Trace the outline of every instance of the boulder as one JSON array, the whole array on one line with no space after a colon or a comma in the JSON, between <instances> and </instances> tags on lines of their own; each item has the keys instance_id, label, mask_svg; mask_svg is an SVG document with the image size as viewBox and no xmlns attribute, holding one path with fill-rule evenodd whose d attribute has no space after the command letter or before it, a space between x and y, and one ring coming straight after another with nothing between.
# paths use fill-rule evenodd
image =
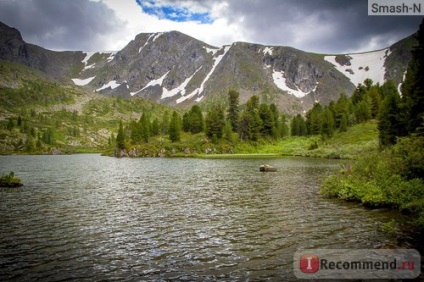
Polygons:
<instances>
[{"instance_id":1,"label":"boulder","mask_svg":"<svg viewBox=\"0 0 424 282\"><path fill-rule=\"evenodd\" d=\"M261 165L259 169L259 171L264 172L276 172L277 170L278 169L274 167L269 165Z\"/></svg>"}]
</instances>

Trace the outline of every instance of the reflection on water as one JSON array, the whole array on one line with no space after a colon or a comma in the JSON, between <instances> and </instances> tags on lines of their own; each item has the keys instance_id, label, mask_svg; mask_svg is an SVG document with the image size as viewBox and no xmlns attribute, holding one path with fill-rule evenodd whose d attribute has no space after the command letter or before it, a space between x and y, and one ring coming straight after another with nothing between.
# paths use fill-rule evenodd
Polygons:
<instances>
[{"instance_id":1,"label":"reflection on water","mask_svg":"<svg viewBox=\"0 0 424 282\"><path fill-rule=\"evenodd\" d=\"M355 204L345 204L318 196L319 185L324 176L339 169L340 162L328 160L289 158L265 160L139 159L119 159L89 155L68 156L0 156L0 173L12 170L23 180L25 187L13 190L0 190L0 281L15 280L124 280L188 280L247 279L260 280L270 278L274 280L293 279L292 264L293 255L296 250L310 248L375 248L390 243L390 239L379 231L378 225L389 220L389 213L382 211L370 212ZM279 168L277 173L260 173L257 168L265 162Z\"/></svg>"}]
</instances>

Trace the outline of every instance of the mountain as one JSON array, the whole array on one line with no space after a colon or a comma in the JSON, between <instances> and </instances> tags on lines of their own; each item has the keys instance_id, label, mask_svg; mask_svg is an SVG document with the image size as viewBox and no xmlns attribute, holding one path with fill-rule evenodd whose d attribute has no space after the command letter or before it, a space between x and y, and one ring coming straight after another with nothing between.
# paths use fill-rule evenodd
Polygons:
<instances>
[{"instance_id":1,"label":"mountain","mask_svg":"<svg viewBox=\"0 0 424 282\"><path fill-rule=\"evenodd\" d=\"M24 42L18 30L0 23L0 60L16 62L41 71L51 78L62 83L72 83L93 91L109 96L120 96L127 99L137 96L145 98L174 107L187 108L196 103L206 106L214 101L225 101L229 89L235 89L241 93L241 102L245 102L253 95L259 95L263 101L275 102L283 111L290 113L298 113L308 109L317 101L325 105L338 98L343 91L349 96L357 84L368 78L380 83L392 78L398 85L402 81L415 39L411 36L385 49L366 53L329 55L309 53L289 47L271 46L241 42L237 42L227 46L214 47L177 31L157 33L140 34L119 52L55 52Z\"/></svg>"}]
</instances>

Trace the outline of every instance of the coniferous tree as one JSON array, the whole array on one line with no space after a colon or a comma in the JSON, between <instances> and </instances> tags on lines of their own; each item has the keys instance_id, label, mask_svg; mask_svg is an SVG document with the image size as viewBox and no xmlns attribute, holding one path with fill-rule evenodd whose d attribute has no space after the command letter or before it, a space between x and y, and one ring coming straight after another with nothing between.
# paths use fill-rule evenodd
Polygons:
<instances>
[{"instance_id":1,"label":"coniferous tree","mask_svg":"<svg viewBox=\"0 0 424 282\"><path fill-rule=\"evenodd\" d=\"M407 129L407 133L417 133L420 135L424 135L424 19L423 19L417 34L418 45L412 50L412 58L409 63L405 79L402 85L402 109L405 113L402 119L403 124Z\"/></svg>"},{"instance_id":2,"label":"coniferous tree","mask_svg":"<svg viewBox=\"0 0 424 282\"><path fill-rule=\"evenodd\" d=\"M392 145L396 143L396 136L399 136L400 129L401 123L400 125L399 108L400 98L397 91L392 91L387 93L386 94L384 99L381 103L378 118L379 141L382 146Z\"/></svg>"},{"instance_id":3,"label":"coniferous tree","mask_svg":"<svg viewBox=\"0 0 424 282\"><path fill-rule=\"evenodd\" d=\"M323 113L322 133L322 135L326 136L327 137L332 137L334 132L334 119L333 114L329 108L327 107L326 107Z\"/></svg>"},{"instance_id":4,"label":"coniferous tree","mask_svg":"<svg viewBox=\"0 0 424 282\"><path fill-rule=\"evenodd\" d=\"M153 136L155 136L159 135L160 129L159 121L158 118L155 118L152 123L151 134Z\"/></svg>"},{"instance_id":5,"label":"coniferous tree","mask_svg":"<svg viewBox=\"0 0 424 282\"><path fill-rule=\"evenodd\" d=\"M174 111L171 118L168 131L170 140L173 142L179 141L180 140L181 128L181 123L180 118L177 112L175 111Z\"/></svg>"},{"instance_id":6,"label":"coniferous tree","mask_svg":"<svg viewBox=\"0 0 424 282\"><path fill-rule=\"evenodd\" d=\"M306 123L308 130L308 134L312 135L316 135L321 133L322 128L323 116L323 111L322 107L319 103L315 103L312 109L307 112L306 117Z\"/></svg>"},{"instance_id":7,"label":"coniferous tree","mask_svg":"<svg viewBox=\"0 0 424 282\"><path fill-rule=\"evenodd\" d=\"M185 112L187 113L184 113L182 120L182 130L185 132L189 132L190 130L190 119L191 117L189 112Z\"/></svg>"},{"instance_id":8,"label":"coniferous tree","mask_svg":"<svg viewBox=\"0 0 424 282\"><path fill-rule=\"evenodd\" d=\"M192 133L199 133L203 131L203 115L201 110L199 106L198 105L194 105L191 109L189 115L189 131Z\"/></svg>"},{"instance_id":9,"label":"coniferous tree","mask_svg":"<svg viewBox=\"0 0 424 282\"><path fill-rule=\"evenodd\" d=\"M150 127L151 127L150 123L150 119L146 113L143 113L139 121L139 126L141 130L141 135L143 142L148 143L150 135Z\"/></svg>"},{"instance_id":10,"label":"coniferous tree","mask_svg":"<svg viewBox=\"0 0 424 282\"><path fill-rule=\"evenodd\" d=\"M229 101L228 118L230 122L233 131L236 132L238 131L239 115L239 94L238 92L234 90L230 90L228 94L229 96Z\"/></svg>"},{"instance_id":11,"label":"coniferous tree","mask_svg":"<svg viewBox=\"0 0 424 282\"><path fill-rule=\"evenodd\" d=\"M168 134L168 132L170 120L169 112L167 111L165 111L162 118L161 128L162 134Z\"/></svg>"},{"instance_id":12,"label":"coniferous tree","mask_svg":"<svg viewBox=\"0 0 424 282\"><path fill-rule=\"evenodd\" d=\"M125 133L123 127L122 120L120 120L119 127L116 139L116 147L121 150L125 149Z\"/></svg>"},{"instance_id":13,"label":"coniferous tree","mask_svg":"<svg viewBox=\"0 0 424 282\"><path fill-rule=\"evenodd\" d=\"M274 137L279 137L281 136L282 126L280 119L280 115L279 111L277 107L273 102L269 107L272 114L272 118L274 123L274 127L272 135Z\"/></svg>"},{"instance_id":14,"label":"coniferous tree","mask_svg":"<svg viewBox=\"0 0 424 282\"><path fill-rule=\"evenodd\" d=\"M347 117L345 113L342 117L339 128L340 133L341 132L346 132L347 130Z\"/></svg>"},{"instance_id":15,"label":"coniferous tree","mask_svg":"<svg viewBox=\"0 0 424 282\"><path fill-rule=\"evenodd\" d=\"M246 140L250 140L251 138L251 125L252 121L251 120L251 116L246 109L241 113L238 125L238 129L239 135L241 141Z\"/></svg>"},{"instance_id":16,"label":"coniferous tree","mask_svg":"<svg viewBox=\"0 0 424 282\"><path fill-rule=\"evenodd\" d=\"M260 136L260 132L262 127L262 121L259 114L259 97L255 95L254 95L247 101L246 106L247 113L250 117L249 116L250 126L250 140L255 141L259 140Z\"/></svg>"},{"instance_id":17,"label":"coniferous tree","mask_svg":"<svg viewBox=\"0 0 424 282\"><path fill-rule=\"evenodd\" d=\"M281 137L284 137L289 136L289 128L287 124L287 119L285 115L283 113L281 116Z\"/></svg>"},{"instance_id":18,"label":"coniferous tree","mask_svg":"<svg viewBox=\"0 0 424 282\"><path fill-rule=\"evenodd\" d=\"M261 120L261 132L263 136L272 136L275 131L275 125L273 115L268 105L264 104L259 105L259 109L258 113Z\"/></svg>"},{"instance_id":19,"label":"coniferous tree","mask_svg":"<svg viewBox=\"0 0 424 282\"><path fill-rule=\"evenodd\" d=\"M306 136L307 134L307 127L304 118L299 114L294 117L293 118L291 122L291 135L294 136Z\"/></svg>"},{"instance_id":20,"label":"coniferous tree","mask_svg":"<svg viewBox=\"0 0 424 282\"><path fill-rule=\"evenodd\" d=\"M341 120L343 116L344 115L348 115L349 100L346 96L345 93L341 93L341 95L340 97L335 104L334 109L334 118L335 126L336 128L340 127Z\"/></svg>"},{"instance_id":21,"label":"coniferous tree","mask_svg":"<svg viewBox=\"0 0 424 282\"><path fill-rule=\"evenodd\" d=\"M216 138L221 139L223 135L223 130L225 125L224 114L222 107L216 105L211 108L211 109L207 114L206 118L205 123L206 136L211 139L215 137Z\"/></svg>"},{"instance_id":22,"label":"coniferous tree","mask_svg":"<svg viewBox=\"0 0 424 282\"><path fill-rule=\"evenodd\" d=\"M372 118L376 118L378 117L380 102L381 104L381 98L380 93L378 89L378 86L373 86L369 89L368 94L371 100L371 116Z\"/></svg>"}]
</instances>

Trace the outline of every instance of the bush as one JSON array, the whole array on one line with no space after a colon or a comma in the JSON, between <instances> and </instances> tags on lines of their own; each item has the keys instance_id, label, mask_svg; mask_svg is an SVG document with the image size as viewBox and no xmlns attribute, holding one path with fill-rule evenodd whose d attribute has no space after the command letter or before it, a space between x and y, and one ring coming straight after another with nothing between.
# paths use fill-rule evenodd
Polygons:
<instances>
[{"instance_id":1,"label":"bush","mask_svg":"<svg viewBox=\"0 0 424 282\"><path fill-rule=\"evenodd\" d=\"M13 171L8 174L4 175L1 177L0 178L0 187L16 187L23 186L23 185L20 179L14 176L14 172Z\"/></svg>"},{"instance_id":2,"label":"bush","mask_svg":"<svg viewBox=\"0 0 424 282\"><path fill-rule=\"evenodd\" d=\"M376 207L388 206L403 211L411 212L418 215L417 225L424 228L424 179L422 178L424 165L423 156L424 156L422 139L404 138L398 144L383 152L375 152L357 160L350 171L345 170L338 175L332 175L323 181L321 189L321 194L331 197L336 197L345 200L356 200L367 206Z\"/></svg>"}]
</instances>

